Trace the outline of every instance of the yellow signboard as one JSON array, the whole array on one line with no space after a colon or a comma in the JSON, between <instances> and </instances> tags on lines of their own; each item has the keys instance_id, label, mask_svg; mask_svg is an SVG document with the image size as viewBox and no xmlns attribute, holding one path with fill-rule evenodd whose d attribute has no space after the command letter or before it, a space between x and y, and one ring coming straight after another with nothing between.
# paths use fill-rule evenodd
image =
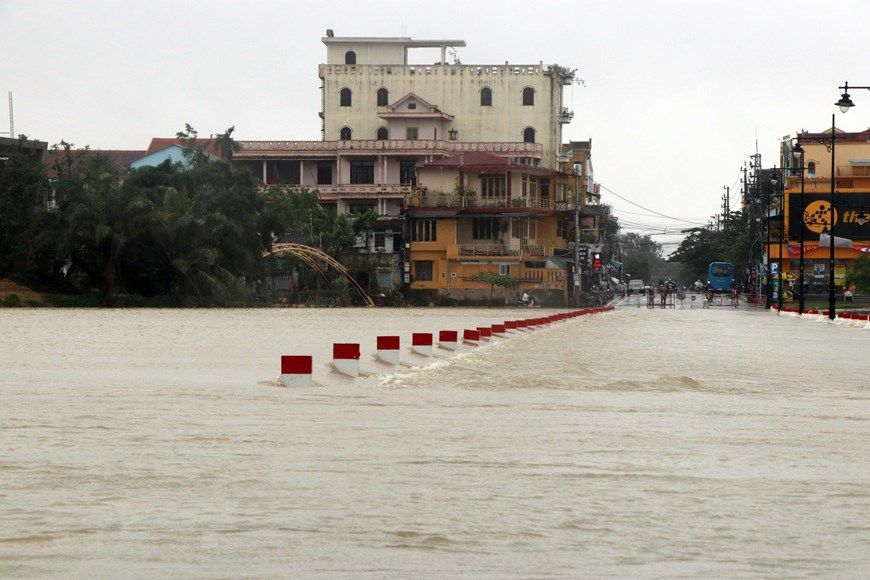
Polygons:
<instances>
[{"instance_id":1,"label":"yellow signboard","mask_svg":"<svg viewBox=\"0 0 870 580\"><path fill-rule=\"evenodd\" d=\"M845 281L846 269L845 265L835 265L834 270L834 278L835 286L845 286Z\"/></svg>"}]
</instances>

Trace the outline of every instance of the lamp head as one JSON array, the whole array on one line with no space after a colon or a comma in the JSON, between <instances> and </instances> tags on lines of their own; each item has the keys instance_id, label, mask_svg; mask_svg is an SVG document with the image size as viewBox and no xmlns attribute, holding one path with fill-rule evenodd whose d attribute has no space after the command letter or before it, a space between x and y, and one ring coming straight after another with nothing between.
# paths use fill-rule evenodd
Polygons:
<instances>
[{"instance_id":1,"label":"lamp head","mask_svg":"<svg viewBox=\"0 0 870 580\"><path fill-rule=\"evenodd\" d=\"M801 147L800 143L798 143L793 147L792 152L794 158L800 160L802 157L804 153L804 149Z\"/></svg>"},{"instance_id":2,"label":"lamp head","mask_svg":"<svg viewBox=\"0 0 870 580\"><path fill-rule=\"evenodd\" d=\"M841 97L840 100L835 103L840 109L842 113L847 113L851 107L855 106L854 105L853 101L852 101L848 92L844 92Z\"/></svg>"}]
</instances>

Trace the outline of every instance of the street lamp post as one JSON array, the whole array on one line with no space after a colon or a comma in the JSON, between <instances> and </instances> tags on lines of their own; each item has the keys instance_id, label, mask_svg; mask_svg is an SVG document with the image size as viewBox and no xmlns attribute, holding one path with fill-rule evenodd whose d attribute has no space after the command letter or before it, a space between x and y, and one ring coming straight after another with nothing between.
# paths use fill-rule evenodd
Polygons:
<instances>
[{"instance_id":1,"label":"street lamp post","mask_svg":"<svg viewBox=\"0 0 870 580\"><path fill-rule=\"evenodd\" d=\"M778 189L779 203L779 237L778 260L777 295L777 300L779 311L783 306L784 295L783 280L783 252L785 225L784 218L784 176L780 175L779 181L780 185Z\"/></svg>"},{"instance_id":2,"label":"street lamp post","mask_svg":"<svg viewBox=\"0 0 870 580\"><path fill-rule=\"evenodd\" d=\"M759 189L762 194L762 200L764 203L764 214L763 227L766 228L765 258L766 273L765 296L765 310L770 309L772 296L772 274L770 248L771 242L770 213L772 199L770 195L765 195L759 181Z\"/></svg>"},{"instance_id":3,"label":"street lamp post","mask_svg":"<svg viewBox=\"0 0 870 580\"><path fill-rule=\"evenodd\" d=\"M830 242L829 264L830 268L829 279L829 318L833 321L836 317L835 288L835 277L834 273L835 261L834 226L835 215L834 204L835 184L836 180L835 169L835 139L836 135L835 118L835 114L832 114L831 155L831 177L829 230ZM842 113L847 113L854 105L848 92L849 88L848 82L844 82L844 86L837 87L844 91L841 97L835 104L839 108ZM870 90L870 86L853 86L852 89L863 89Z\"/></svg>"},{"instance_id":4,"label":"street lamp post","mask_svg":"<svg viewBox=\"0 0 870 580\"><path fill-rule=\"evenodd\" d=\"M799 201L799 208L800 214L799 221L794 223L799 223L799 283L798 298L799 314L803 314L805 306L805 294L804 287L805 273L804 250L804 220L803 216L804 208L804 173L805 169L804 164L804 151L799 141L792 151L793 155L799 162L800 179L801 187Z\"/></svg>"},{"instance_id":5,"label":"street lamp post","mask_svg":"<svg viewBox=\"0 0 870 580\"><path fill-rule=\"evenodd\" d=\"M580 222L579 183L579 179L582 169L578 162L572 168L575 179L574 204L574 267L574 305L579 307L581 290L582 290L580 256Z\"/></svg>"}]
</instances>

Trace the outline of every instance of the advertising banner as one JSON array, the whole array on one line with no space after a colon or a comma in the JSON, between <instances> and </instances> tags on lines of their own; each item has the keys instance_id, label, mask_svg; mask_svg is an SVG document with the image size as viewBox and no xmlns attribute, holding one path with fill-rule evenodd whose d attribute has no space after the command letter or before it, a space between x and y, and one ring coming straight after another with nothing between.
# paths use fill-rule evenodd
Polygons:
<instances>
[{"instance_id":1,"label":"advertising banner","mask_svg":"<svg viewBox=\"0 0 870 580\"><path fill-rule=\"evenodd\" d=\"M801 207L801 195L794 193L789 194L789 238L794 241L800 237L800 228L804 227L804 240L809 241L818 241L820 234L828 231L831 215L830 211L829 194L814 193L804 193L803 207ZM834 197L834 235L856 241L870 241L870 192L866 193L837 193Z\"/></svg>"}]
</instances>

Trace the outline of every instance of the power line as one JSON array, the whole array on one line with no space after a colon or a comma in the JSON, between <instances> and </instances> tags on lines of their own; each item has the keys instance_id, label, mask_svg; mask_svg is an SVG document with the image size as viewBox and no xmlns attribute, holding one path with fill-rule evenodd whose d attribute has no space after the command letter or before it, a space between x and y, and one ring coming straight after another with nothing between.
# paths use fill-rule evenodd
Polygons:
<instances>
[{"instance_id":1,"label":"power line","mask_svg":"<svg viewBox=\"0 0 870 580\"><path fill-rule=\"evenodd\" d=\"M706 224L692 220L685 219L672 216L653 210L630 200L619 194L602 184L599 184L601 188L607 191L618 198L624 201L651 213L657 215L676 221L699 225L702 226L706 225Z\"/></svg>"}]
</instances>

